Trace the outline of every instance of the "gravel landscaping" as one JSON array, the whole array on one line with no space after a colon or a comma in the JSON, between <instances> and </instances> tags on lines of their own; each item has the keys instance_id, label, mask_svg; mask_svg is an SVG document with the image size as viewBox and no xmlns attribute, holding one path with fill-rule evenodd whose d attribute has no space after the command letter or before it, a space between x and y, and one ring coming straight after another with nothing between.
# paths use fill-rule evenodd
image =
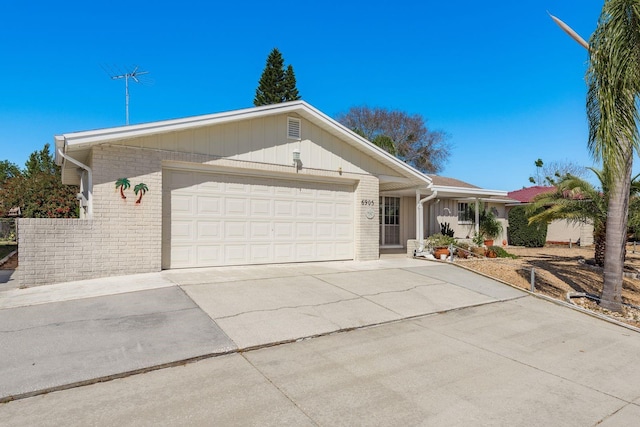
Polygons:
<instances>
[{"instance_id":1,"label":"gravel landscaping","mask_svg":"<svg viewBox=\"0 0 640 427\"><path fill-rule=\"evenodd\" d=\"M536 291L560 300L567 300L567 294L583 293L592 297L599 297L603 283L602 269L589 263L593 258L593 247L548 246L541 248L505 247L509 253L516 255L516 259L505 258L485 259L455 259L457 264L524 289L530 290L531 271L535 268L535 283ZM623 314L613 313L599 307L593 298L571 298L572 302L583 307L615 318L640 328L640 278L629 277L624 279L623 288L623 303L630 305L625 307ZM633 245L627 247L627 259L625 265L630 273L628 276L635 276L640 269L640 244L634 254Z\"/></svg>"}]
</instances>

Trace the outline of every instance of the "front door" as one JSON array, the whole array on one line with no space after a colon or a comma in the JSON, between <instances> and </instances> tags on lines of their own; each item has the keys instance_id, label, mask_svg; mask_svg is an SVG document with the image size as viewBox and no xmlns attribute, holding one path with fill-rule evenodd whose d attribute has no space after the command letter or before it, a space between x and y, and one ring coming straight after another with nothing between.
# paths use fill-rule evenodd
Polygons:
<instances>
[{"instance_id":1,"label":"front door","mask_svg":"<svg viewBox=\"0 0 640 427\"><path fill-rule=\"evenodd\" d=\"M400 214L400 198L396 197L390 197L382 196L380 199L380 217L380 246L400 246L400 226L399 222Z\"/></svg>"}]
</instances>

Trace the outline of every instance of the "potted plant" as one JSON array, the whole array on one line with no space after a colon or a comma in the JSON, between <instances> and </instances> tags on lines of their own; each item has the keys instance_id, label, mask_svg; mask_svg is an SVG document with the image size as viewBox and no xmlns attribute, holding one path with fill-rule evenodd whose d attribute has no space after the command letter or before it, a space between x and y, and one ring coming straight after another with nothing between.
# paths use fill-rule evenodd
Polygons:
<instances>
[{"instance_id":1,"label":"potted plant","mask_svg":"<svg viewBox=\"0 0 640 427\"><path fill-rule=\"evenodd\" d=\"M455 239L453 237L445 235L441 233L437 233L430 236L425 240L425 246L431 249L433 254L436 259L440 259L442 255L448 256L450 254L449 250L449 246L455 243Z\"/></svg>"},{"instance_id":2,"label":"potted plant","mask_svg":"<svg viewBox=\"0 0 640 427\"><path fill-rule=\"evenodd\" d=\"M478 232L476 236L474 236L474 243L480 244L481 241L486 247L493 246L494 240L496 238L502 233L503 229L501 222L497 219L495 214L489 210L482 209L479 214Z\"/></svg>"}]
</instances>

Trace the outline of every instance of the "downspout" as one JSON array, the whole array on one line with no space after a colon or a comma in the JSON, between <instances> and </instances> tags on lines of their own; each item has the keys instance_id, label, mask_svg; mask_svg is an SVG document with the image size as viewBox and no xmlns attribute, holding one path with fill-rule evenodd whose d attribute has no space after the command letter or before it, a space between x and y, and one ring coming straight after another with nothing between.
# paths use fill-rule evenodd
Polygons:
<instances>
[{"instance_id":1,"label":"downspout","mask_svg":"<svg viewBox=\"0 0 640 427\"><path fill-rule=\"evenodd\" d=\"M479 200L477 197L475 200L475 221L474 230L476 235L480 234L479 233Z\"/></svg>"},{"instance_id":2,"label":"downspout","mask_svg":"<svg viewBox=\"0 0 640 427\"><path fill-rule=\"evenodd\" d=\"M92 171L90 167L82 163L71 157L64 154L59 147L58 153L63 159L67 160L83 169L87 172L87 190L86 188L87 196L87 219L91 219L93 214L92 201Z\"/></svg>"},{"instance_id":3,"label":"downspout","mask_svg":"<svg viewBox=\"0 0 640 427\"><path fill-rule=\"evenodd\" d=\"M424 250L424 226L423 209L424 203L435 198L437 195L437 190L434 190L432 194L420 200L419 201L416 206L417 210L417 216L420 220L419 225L418 235L417 237L419 244L416 254L421 254Z\"/></svg>"}]
</instances>

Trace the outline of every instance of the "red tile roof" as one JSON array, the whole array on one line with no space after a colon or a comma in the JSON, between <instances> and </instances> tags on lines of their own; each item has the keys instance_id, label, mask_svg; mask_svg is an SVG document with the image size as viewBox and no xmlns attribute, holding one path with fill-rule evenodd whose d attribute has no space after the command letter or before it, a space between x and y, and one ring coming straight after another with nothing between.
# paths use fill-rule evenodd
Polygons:
<instances>
[{"instance_id":1,"label":"red tile roof","mask_svg":"<svg viewBox=\"0 0 640 427\"><path fill-rule=\"evenodd\" d=\"M508 193L508 197L519 201L522 203L527 203L531 202L534 197L540 194L547 193L555 191L555 187L551 186L531 186L533 187L522 188L524 189L513 191Z\"/></svg>"}]
</instances>

